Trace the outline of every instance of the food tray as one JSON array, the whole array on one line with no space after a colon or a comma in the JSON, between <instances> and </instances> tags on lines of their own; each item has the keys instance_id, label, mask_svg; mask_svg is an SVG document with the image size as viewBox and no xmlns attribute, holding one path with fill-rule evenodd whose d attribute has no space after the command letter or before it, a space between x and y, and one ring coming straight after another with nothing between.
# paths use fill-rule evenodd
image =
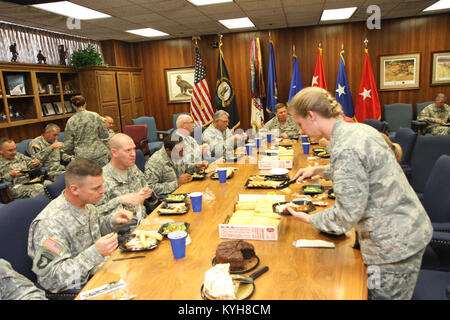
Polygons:
<instances>
[{"instance_id":1,"label":"food tray","mask_svg":"<svg viewBox=\"0 0 450 320\"><path fill-rule=\"evenodd\" d=\"M334 190L332 189L331 188L328 192L328 198L333 199L335 199Z\"/></svg>"},{"instance_id":2,"label":"food tray","mask_svg":"<svg viewBox=\"0 0 450 320\"><path fill-rule=\"evenodd\" d=\"M185 210L178 212L163 212L158 209L158 211L157 209L159 215L182 215L188 212L190 208L190 204L188 203L184 203L185 207ZM168 208L178 205L175 203L163 203L160 209L170 209ZM183 204L182 203L178 203L179 204Z\"/></svg>"},{"instance_id":3,"label":"food tray","mask_svg":"<svg viewBox=\"0 0 450 320\"><path fill-rule=\"evenodd\" d=\"M157 239L155 244L145 248L128 248L124 245L131 240L136 237L136 234L134 233L130 233L123 236L123 241L120 241L119 246L119 250L120 248L121 252L134 252L149 251L153 250L158 247L158 245L159 241Z\"/></svg>"},{"instance_id":4,"label":"food tray","mask_svg":"<svg viewBox=\"0 0 450 320\"><path fill-rule=\"evenodd\" d=\"M302 192L307 195L315 195L320 194L324 192L324 187L320 185L304 185L302 188ZM320 191L305 191L306 187L307 189L308 187L312 187L320 189Z\"/></svg>"},{"instance_id":5,"label":"food tray","mask_svg":"<svg viewBox=\"0 0 450 320\"><path fill-rule=\"evenodd\" d=\"M192 180L202 180L206 178L207 174L208 173L194 173L192 176Z\"/></svg>"},{"instance_id":6,"label":"food tray","mask_svg":"<svg viewBox=\"0 0 450 320\"><path fill-rule=\"evenodd\" d=\"M327 152L326 151L325 148L313 148L313 152L315 155L316 156L323 158L330 158L330 154ZM322 152L326 152L327 153L324 155L318 155Z\"/></svg>"},{"instance_id":7,"label":"food tray","mask_svg":"<svg viewBox=\"0 0 450 320\"><path fill-rule=\"evenodd\" d=\"M185 202L186 198L187 198L187 194L185 193L180 193L176 194L168 194L164 200L167 203L180 203ZM169 196L172 196L170 195L175 196L182 196L180 195L184 196L182 200L168 199Z\"/></svg>"},{"instance_id":8,"label":"food tray","mask_svg":"<svg viewBox=\"0 0 450 320\"><path fill-rule=\"evenodd\" d=\"M251 181L251 177L257 176L261 176L265 177L264 181L278 181L281 183L280 184L286 181L289 181L290 179L288 175L251 175L247 181L245 185L246 188L251 189L275 189L276 187L277 186L270 187L272 186L249 186L249 184Z\"/></svg>"},{"instance_id":9,"label":"food tray","mask_svg":"<svg viewBox=\"0 0 450 320\"><path fill-rule=\"evenodd\" d=\"M172 225L184 225L185 229L182 231L188 231L190 224L186 222L170 222L163 224L158 231L161 234L166 237L169 232L164 232L164 230L167 226ZM173 231L177 231L179 230L175 230Z\"/></svg>"},{"instance_id":10,"label":"food tray","mask_svg":"<svg viewBox=\"0 0 450 320\"><path fill-rule=\"evenodd\" d=\"M277 206L289 203L291 203L299 205L306 205L310 208L307 210L301 210L301 212L303 212L308 213L316 210L315 206L313 205L311 201L307 200L292 200L294 201L282 202L275 203L272 205L273 211L273 212L282 215L292 215L285 209L284 211L280 212L277 211Z\"/></svg>"}]
</instances>

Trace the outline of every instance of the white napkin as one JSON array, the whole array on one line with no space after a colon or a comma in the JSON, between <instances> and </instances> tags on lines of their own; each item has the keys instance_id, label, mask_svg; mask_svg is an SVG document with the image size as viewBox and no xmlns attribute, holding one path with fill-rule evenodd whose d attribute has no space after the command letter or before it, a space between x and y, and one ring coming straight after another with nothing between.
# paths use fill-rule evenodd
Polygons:
<instances>
[{"instance_id":1,"label":"white napkin","mask_svg":"<svg viewBox=\"0 0 450 320\"><path fill-rule=\"evenodd\" d=\"M325 241L321 240L312 240L300 239L293 242L293 245L298 248L305 247L327 248L335 248L335 244L332 242Z\"/></svg>"}]
</instances>

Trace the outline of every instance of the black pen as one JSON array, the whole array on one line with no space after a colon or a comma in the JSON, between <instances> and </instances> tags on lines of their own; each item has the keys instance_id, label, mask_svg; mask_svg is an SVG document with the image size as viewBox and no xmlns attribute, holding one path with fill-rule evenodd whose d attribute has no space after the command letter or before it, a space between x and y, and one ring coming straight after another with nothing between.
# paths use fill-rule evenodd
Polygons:
<instances>
[{"instance_id":1,"label":"black pen","mask_svg":"<svg viewBox=\"0 0 450 320\"><path fill-rule=\"evenodd\" d=\"M111 261L119 261L131 259L145 258L145 256L135 256L131 257L127 257L114 259Z\"/></svg>"}]
</instances>

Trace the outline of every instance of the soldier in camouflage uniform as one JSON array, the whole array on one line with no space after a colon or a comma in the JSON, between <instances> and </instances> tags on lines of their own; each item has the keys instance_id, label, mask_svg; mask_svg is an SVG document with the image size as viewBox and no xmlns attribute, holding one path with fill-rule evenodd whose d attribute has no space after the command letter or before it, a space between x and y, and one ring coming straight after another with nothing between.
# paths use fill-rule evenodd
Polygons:
<instances>
[{"instance_id":1,"label":"soldier in camouflage uniform","mask_svg":"<svg viewBox=\"0 0 450 320\"><path fill-rule=\"evenodd\" d=\"M73 158L62 151L63 143L58 141L57 140L60 129L58 125L50 123L46 126L42 135L32 140L28 145L27 150L29 154L39 160L43 167L49 168L48 176L53 181L60 175L65 172L65 167L62 163L68 163Z\"/></svg>"},{"instance_id":2,"label":"soldier in camouflage uniform","mask_svg":"<svg viewBox=\"0 0 450 320\"><path fill-rule=\"evenodd\" d=\"M2 180L11 182L12 186L9 187L11 194L14 198L31 198L41 194L45 194L44 185L51 183L51 181L46 180L42 183L37 183L26 185L30 180L28 173L24 173L20 170L33 170L41 168L41 165L38 159L32 159L18 152L14 141L7 138L2 138L0 141L0 176Z\"/></svg>"},{"instance_id":3,"label":"soldier in camouflage uniform","mask_svg":"<svg viewBox=\"0 0 450 320\"><path fill-rule=\"evenodd\" d=\"M114 125L114 119L112 117L108 116L104 116L103 119L106 128L107 128L109 135L109 140L115 133L113 129L112 129Z\"/></svg>"},{"instance_id":4,"label":"soldier in camouflage uniform","mask_svg":"<svg viewBox=\"0 0 450 320\"><path fill-rule=\"evenodd\" d=\"M309 87L302 90L290 101L294 119L308 135L318 139L324 137L330 140L330 165L323 167L309 167L299 170L295 177L300 182L319 173L326 179L332 179L336 200L333 206L311 216L289 210L292 215L326 233L342 235L355 226L363 260L368 267L369 276L368 291L368 299L410 299L413 293L425 247L431 239L432 227L429 218L416 194L408 182L392 151L377 130L364 124L351 124L339 119L343 109L325 89Z\"/></svg>"},{"instance_id":5,"label":"soldier in camouflage uniform","mask_svg":"<svg viewBox=\"0 0 450 320\"><path fill-rule=\"evenodd\" d=\"M300 129L293 119L291 115L289 115L287 111L287 107L282 103L278 103L275 107L275 116L264 125L264 129L266 129L270 131L274 131L278 130L279 136L284 139L298 139L300 135L299 131Z\"/></svg>"},{"instance_id":6,"label":"soldier in camouflage uniform","mask_svg":"<svg viewBox=\"0 0 450 320\"><path fill-rule=\"evenodd\" d=\"M29 279L22 275L16 272L12 267L10 263L3 259L0 259L0 300L47 300L45 294L43 290L37 288Z\"/></svg>"},{"instance_id":7,"label":"soldier in camouflage uniform","mask_svg":"<svg viewBox=\"0 0 450 320\"><path fill-rule=\"evenodd\" d=\"M28 241L28 254L33 262L33 272L37 275L38 283L45 289L53 293L80 289L88 280L103 264L107 256L111 255L118 245L117 233L113 233L118 224L128 223L132 217L132 212L122 210L110 215L99 215L94 205L99 202L104 192L103 183L102 169L96 162L86 159L80 158L72 161L67 167L65 175L65 181L66 187L59 197L49 203L45 209L34 219L30 226Z\"/></svg>"},{"instance_id":8,"label":"soldier in camouflage uniform","mask_svg":"<svg viewBox=\"0 0 450 320\"><path fill-rule=\"evenodd\" d=\"M200 146L194 138L190 135L194 130L195 127L194 122L191 116L186 114L182 114L178 116L176 123L177 128L176 132L179 136L183 138L184 146L184 156L183 161L187 164L194 164L199 162L203 159L207 161L211 159L211 155L208 144L203 144Z\"/></svg>"},{"instance_id":9,"label":"soldier in camouflage uniform","mask_svg":"<svg viewBox=\"0 0 450 320\"><path fill-rule=\"evenodd\" d=\"M245 140L247 139L247 135L245 133L241 134L234 134L228 127L229 119L229 115L226 111L222 110L218 110L213 117L213 121L203 133L202 136L202 140L203 144L209 145L209 150L212 157L218 158L224 155L228 158L234 156L234 150L239 146L244 146Z\"/></svg>"},{"instance_id":10,"label":"soldier in camouflage uniform","mask_svg":"<svg viewBox=\"0 0 450 320\"><path fill-rule=\"evenodd\" d=\"M145 173L147 181L152 191L157 193L159 195L164 195L169 194L176 190L180 185L192 181L192 174L196 171L208 168L208 162L202 161L197 164L185 164L183 160L183 152L184 146L183 139L174 133L165 137L163 146L148 159L145 165Z\"/></svg>"},{"instance_id":11,"label":"soldier in camouflage uniform","mask_svg":"<svg viewBox=\"0 0 450 320\"><path fill-rule=\"evenodd\" d=\"M69 155L73 155L77 158L83 157L95 161L102 166L106 165L109 161L110 157L109 151L107 145L109 138L109 134L104 124L101 116L94 112L88 111L86 109L86 103L84 97L80 96L71 97L72 104L76 111L76 114L69 119L66 125L65 132L65 137L63 150Z\"/></svg>"},{"instance_id":12,"label":"soldier in camouflage uniform","mask_svg":"<svg viewBox=\"0 0 450 320\"><path fill-rule=\"evenodd\" d=\"M430 133L434 135L445 135L450 134L450 126L442 125L446 123L450 123L450 106L446 104L447 97L442 93L440 93L436 96L434 104L431 104L424 108L421 112L417 117L418 120L427 122L426 133Z\"/></svg>"},{"instance_id":13,"label":"soldier in camouflage uniform","mask_svg":"<svg viewBox=\"0 0 450 320\"><path fill-rule=\"evenodd\" d=\"M118 133L113 136L109 142L111 154L111 161L107 165L103 167L104 185L105 191L101 201L96 205L98 212L105 215L113 213L124 208L135 213L132 220L128 225L133 228L137 226L147 215L147 211L144 202L147 198L150 207L156 207L158 200L149 187L148 187L144 173L136 167L135 162L136 157L134 140L126 134Z\"/></svg>"}]
</instances>

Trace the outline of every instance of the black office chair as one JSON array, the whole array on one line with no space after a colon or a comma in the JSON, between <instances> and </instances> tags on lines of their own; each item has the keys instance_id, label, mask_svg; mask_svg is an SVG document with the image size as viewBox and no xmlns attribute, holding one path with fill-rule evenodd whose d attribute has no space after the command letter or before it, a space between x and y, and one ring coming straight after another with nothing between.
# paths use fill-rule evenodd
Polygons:
<instances>
[{"instance_id":1,"label":"black office chair","mask_svg":"<svg viewBox=\"0 0 450 320\"><path fill-rule=\"evenodd\" d=\"M388 125L386 121L382 121L377 119L365 119L363 123L373 127L374 128L380 132L385 133L383 134L388 134Z\"/></svg>"},{"instance_id":2,"label":"black office chair","mask_svg":"<svg viewBox=\"0 0 450 320\"><path fill-rule=\"evenodd\" d=\"M410 163L412 154L416 141L417 137L417 133L410 128L398 128L396 135L391 142L397 143L401 146L402 150L402 158L400 164L402 168L406 167L410 167Z\"/></svg>"},{"instance_id":3,"label":"black office chair","mask_svg":"<svg viewBox=\"0 0 450 320\"><path fill-rule=\"evenodd\" d=\"M53 200L57 198L65 188L65 173L59 175L54 182L48 185L44 186L44 189L47 196L50 200Z\"/></svg>"}]
</instances>

